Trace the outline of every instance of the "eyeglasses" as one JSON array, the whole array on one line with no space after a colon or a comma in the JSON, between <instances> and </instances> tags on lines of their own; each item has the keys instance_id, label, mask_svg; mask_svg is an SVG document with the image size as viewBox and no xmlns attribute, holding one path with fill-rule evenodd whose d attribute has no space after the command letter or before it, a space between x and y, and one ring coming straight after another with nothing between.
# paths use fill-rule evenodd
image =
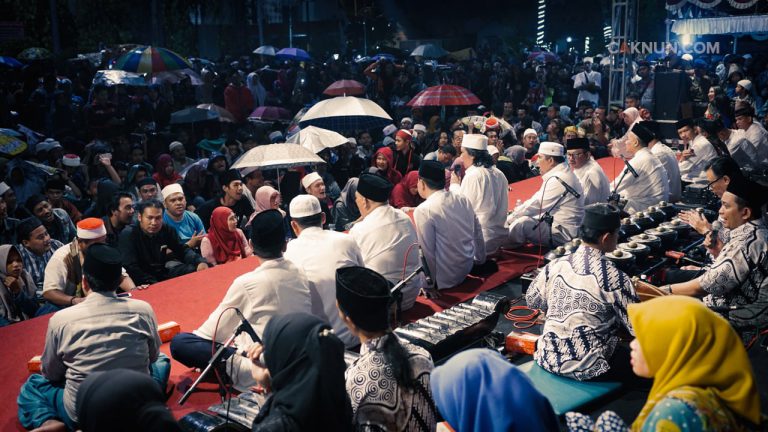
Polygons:
<instances>
[{"instance_id":1,"label":"eyeglasses","mask_svg":"<svg viewBox=\"0 0 768 432\"><path fill-rule=\"evenodd\" d=\"M709 182L706 186L707 189L711 189L712 186L716 183L723 179L724 176L721 176L711 182Z\"/></svg>"},{"instance_id":2,"label":"eyeglasses","mask_svg":"<svg viewBox=\"0 0 768 432\"><path fill-rule=\"evenodd\" d=\"M570 159L575 159L582 156L586 154L586 152L579 152L575 153L567 153L567 157Z\"/></svg>"}]
</instances>

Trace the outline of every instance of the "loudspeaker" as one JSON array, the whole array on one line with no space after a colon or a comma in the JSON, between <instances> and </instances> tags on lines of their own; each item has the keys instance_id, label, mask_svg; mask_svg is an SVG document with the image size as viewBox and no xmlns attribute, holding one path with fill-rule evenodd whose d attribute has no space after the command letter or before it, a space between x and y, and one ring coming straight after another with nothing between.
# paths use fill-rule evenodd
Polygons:
<instances>
[{"instance_id":1,"label":"loudspeaker","mask_svg":"<svg viewBox=\"0 0 768 432\"><path fill-rule=\"evenodd\" d=\"M669 72L659 72L655 73L654 90L655 103L653 116L655 120L677 120L683 117L684 114L692 114L688 112L690 99L688 78L684 72L680 71L673 71Z\"/></svg>"}]
</instances>

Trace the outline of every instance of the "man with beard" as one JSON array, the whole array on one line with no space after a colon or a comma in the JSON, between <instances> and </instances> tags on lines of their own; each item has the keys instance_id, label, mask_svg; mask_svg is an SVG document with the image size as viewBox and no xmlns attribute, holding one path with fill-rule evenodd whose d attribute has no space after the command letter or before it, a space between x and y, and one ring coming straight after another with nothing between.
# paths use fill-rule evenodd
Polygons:
<instances>
[{"instance_id":1,"label":"man with beard","mask_svg":"<svg viewBox=\"0 0 768 432\"><path fill-rule=\"evenodd\" d=\"M192 249L197 249L206 232L204 225L199 216L192 212L186 210L186 200L181 185L177 183L173 183L163 188L162 193L163 203L166 209L162 219L164 223L172 228L178 233L180 240Z\"/></svg>"},{"instance_id":2,"label":"man with beard","mask_svg":"<svg viewBox=\"0 0 768 432\"><path fill-rule=\"evenodd\" d=\"M238 227L243 229L246 223L254 211L253 207L244 195L242 178L239 171L231 168L219 177L219 181L221 185L220 194L202 204L196 211L197 214L201 219L206 230L209 229L211 216L215 208L222 206L230 208L238 218Z\"/></svg>"},{"instance_id":3,"label":"man with beard","mask_svg":"<svg viewBox=\"0 0 768 432\"><path fill-rule=\"evenodd\" d=\"M46 228L51 237L63 243L69 243L75 236L75 226L67 213L63 209L53 208L44 195L36 194L29 198L26 203L27 210L41 221Z\"/></svg>"},{"instance_id":4,"label":"man with beard","mask_svg":"<svg viewBox=\"0 0 768 432\"><path fill-rule=\"evenodd\" d=\"M120 192L113 197L108 206L108 214L102 218L107 232L106 243L113 247L117 247L119 235L126 226L130 225L133 221L133 217L135 213L133 198L130 194L124 192Z\"/></svg>"},{"instance_id":5,"label":"man with beard","mask_svg":"<svg viewBox=\"0 0 768 432\"><path fill-rule=\"evenodd\" d=\"M334 223L329 205L330 201L327 196L325 183L320 174L315 172L307 175L302 178L301 183L306 193L315 197L319 200L323 212L325 216L325 222L323 225L323 229L327 229L330 223Z\"/></svg>"}]
</instances>

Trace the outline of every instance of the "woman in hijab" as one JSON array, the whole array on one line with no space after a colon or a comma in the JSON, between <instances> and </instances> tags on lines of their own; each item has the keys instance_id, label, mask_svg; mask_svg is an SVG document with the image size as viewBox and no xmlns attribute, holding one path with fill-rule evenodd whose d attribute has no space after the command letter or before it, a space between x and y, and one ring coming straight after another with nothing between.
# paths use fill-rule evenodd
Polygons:
<instances>
[{"instance_id":1,"label":"woman in hijab","mask_svg":"<svg viewBox=\"0 0 768 432\"><path fill-rule=\"evenodd\" d=\"M182 179L181 175L176 172L174 166L172 157L167 154L161 154L158 158L155 168L155 172L151 177L160 185L160 189L164 188L169 185L177 182Z\"/></svg>"},{"instance_id":2,"label":"woman in hijab","mask_svg":"<svg viewBox=\"0 0 768 432\"><path fill-rule=\"evenodd\" d=\"M371 166L377 168L386 174L386 178L394 185L398 184L402 179L402 174L395 169L394 164L394 156L391 148L387 147L382 147L375 152Z\"/></svg>"},{"instance_id":3,"label":"woman in hijab","mask_svg":"<svg viewBox=\"0 0 768 432\"><path fill-rule=\"evenodd\" d=\"M266 210L275 209L279 211L285 216L285 212L279 207L282 203L282 197L279 191L268 185L260 187L254 194L255 204L255 211L252 217Z\"/></svg>"},{"instance_id":4,"label":"woman in hijab","mask_svg":"<svg viewBox=\"0 0 768 432\"><path fill-rule=\"evenodd\" d=\"M390 204L396 208L414 208L424 201L419 195L417 191L417 185L419 178L418 171L413 170L407 173L400 183L395 185L390 195Z\"/></svg>"},{"instance_id":5,"label":"woman in hijab","mask_svg":"<svg viewBox=\"0 0 768 432\"><path fill-rule=\"evenodd\" d=\"M147 374L125 369L118 369L107 372L99 372L91 374L83 381L77 392L76 407L80 429L84 432L98 432L102 431L129 432L137 431L154 432L181 432L182 430L165 404L165 398L158 384Z\"/></svg>"},{"instance_id":6,"label":"woman in hijab","mask_svg":"<svg viewBox=\"0 0 768 432\"><path fill-rule=\"evenodd\" d=\"M358 185L358 178L354 177L349 179L341 193L339 198L334 202L334 206L332 210L335 223L335 227L336 231L348 231L361 216L360 212L355 201L355 195Z\"/></svg>"},{"instance_id":7,"label":"woman in hijab","mask_svg":"<svg viewBox=\"0 0 768 432\"><path fill-rule=\"evenodd\" d=\"M330 326L315 316L303 313L274 315L264 329L263 345L256 344L248 353L253 362L252 371L254 378L263 387L270 390L271 394L261 409L252 426L254 432L270 431L350 431L352 426L352 415L350 402L346 392L344 373L346 366L344 359L344 344L333 334ZM263 352L264 366L258 360Z\"/></svg>"},{"instance_id":8,"label":"woman in hijab","mask_svg":"<svg viewBox=\"0 0 768 432\"><path fill-rule=\"evenodd\" d=\"M431 386L434 399L438 409L447 423L456 431L506 432L511 431L559 431L559 426L555 414L548 400L535 389L526 375L497 352L487 349L472 349L457 354L441 366L434 369L431 378Z\"/></svg>"},{"instance_id":9,"label":"woman in hijab","mask_svg":"<svg viewBox=\"0 0 768 432\"><path fill-rule=\"evenodd\" d=\"M32 278L28 272L23 269L23 262L20 254L16 246L8 244L0 245L0 278L2 278L2 285L0 285L0 327L34 317L38 309L38 305L35 300L36 287Z\"/></svg>"},{"instance_id":10,"label":"woman in hijab","mask_svg":"<svg viewBox=\"0 0 768 432\"><path fill-rule=\"evenodd\" d=\"M223 264L245 258L253 254L252 250L242 230L237 227L237 217L233 211L227 207L222 206L215 208L211 216L210 227L208 232L202 240L200 246L201 254L206 260L211 265Z\"/></svg>"},{"instance_id":11,"label":"woman in hijab","mask_svg":"<svg viewBox=\"0 0 768 432\"><path fill-rule=\"evenodd\" d=\"M665 296L629 306L628 313L637 338L630 343L632 370L639 376L653 379L653 384L644 407L631 426L632 431L682 430L695 431L704 430L727 431L757 430L761 419L759 397L752 368L746 351L741 340L727 321L709 309L699 300L684 296ZM629 430L615 413L609 411L602 414L594 424L588 417L577 413L567 413L566 419L570 431L606 430L605 425L611 425L610 430L624 431Z\"/></svg>"}]
</instances>

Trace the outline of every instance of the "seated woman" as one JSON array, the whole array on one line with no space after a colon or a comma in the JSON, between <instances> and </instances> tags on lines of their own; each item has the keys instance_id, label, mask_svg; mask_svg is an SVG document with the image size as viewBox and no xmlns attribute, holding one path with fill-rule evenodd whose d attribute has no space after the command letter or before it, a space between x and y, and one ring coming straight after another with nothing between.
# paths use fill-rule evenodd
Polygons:
<instances>
[{"instance_id":1,"label":"seated woman","mask_svg":"<svg viewBox=\"0 0 768 432\"><path fill-rule=\"evenodd\" d=\"M354 177L349 179L341 193L340 197L335 200L332 211L336 231L348 231L361 216L360 212L355 200L355 195L358 185L358 178Z\"/></svg>"},{"instance_id":2,"label":"seated woman","mask_svg":"<svg viewBox=\"0 0 768 432\"><path fill-rule=\"evenodd\" d=\"M243 232L237 226L237 217L233 211L227 207L222 206L214 209L211 218L209 231L202 240L200 246L201 254L210 265L224 264L229 262L238 260L252 255L253 252Z\"/></svg>"},{"instance_id":3,"label":"seated woman","mask_svg":"<svg viewBox=\"0 0 768 432\"><path fill-rule=\"evenodd\" d=\"M418 171L410 171L401 181L401 182L395 185L390 195L390 204L396 208L412 208L416 207L425 200L419 196L417 189L417 185L419 178Z\"/></svg>"},{"instance_id":4,"label":"seated woman","mask_svg":"<svg viewBox=\"0 0 768 432\"><path fill-rule=\"evenodd\" d=\"M260 386L271 393L254 421L252 428L253 432L272 431L352 431L352 413L349 400L344 387L344 371L346 367L344 359L344 344L332 333L331 326L314 316L302 312L275 316L266 324L263 337L264 345L255 344L248 353L252 363L252 375Z\"/></svg>"},{"instance_id":5,"label":"seated woman","mask_svg":"<svg viewBox=\"0 0 768 432\"><path fill-rule=\"evenodd\" d=\"M259 213L271 209L279 210L285 217L285 212L279 207L282 203L282 197L279 191L268 185L258 187L254 195L255 205L255 213L251 216L251 220Z\"/></svg>"},{"instance_id":6,"label":"seated woman","mask_svg":"<svg viewBox=\"0 0 768 432\"><path fill-rule=\"evenodd\" d=\"M23 262L19 252L14 245L6 244L0 246L0 277L3 281L0 285L0 327L34 317L39 307L35 300L36 286L31 276L23 267Z\"/></svg>"},{"instance_id":7,"label":"seated woman","mask_svg":"<svg viewBox=\"0 0 768 432\"><path fill-rule=\"evenodd\" d=\"M454 431L477 431L502 432L525 431L559 431L558 421L548 399L539 393L525 374L518 369L500 354L488 349L473 349L457 354L432 372L431 386L437 408L444 419Z\"/></svg>"},{"instance_id":8,"label":"seated woman","mask_svg":"<svg viewBox=\"0 0 768 432\"><path fill-rule=\"evenodd\" d=\"M162 154L158 156L155 168L156 170L152 177L159 185L161 190L162 189L171 184L176 183L183 179L181 175L175 171L172 157L167 154Z\"/></svg>"},{"instance_id":9,"label":"seated woman","mask_svg":"<svg viewBox=\"0 0 768 432\"><path fill-rule=\"evenodd\" d=\"M638 376L652 378L654 382L645 405L631 426L632 431L730 431L757 430L760 419L760 402L750 361L740 339L726 320L710 310L700 301L689 297L672 295L629 306L628 313L637 338L630 343L632 369ZM615 413L607 410L594 423L586 416L576 413L566 413L566 419L569 431L628 431L629 429Z\"/></svg>"},{"instance_id":10,"label":"seated woman","mask_svg":"<svg viewBox=\"0 0 768 432\"><path fill-rule=\"evenodd\" d=\"M394 155L392 149L388 147L383 147L378 149L374 155L371 166L377 168L384 173L384 177L391 183L394 185L398 184L402 179L403 175L394 168Z\"/></svg>"}]
</instances>

